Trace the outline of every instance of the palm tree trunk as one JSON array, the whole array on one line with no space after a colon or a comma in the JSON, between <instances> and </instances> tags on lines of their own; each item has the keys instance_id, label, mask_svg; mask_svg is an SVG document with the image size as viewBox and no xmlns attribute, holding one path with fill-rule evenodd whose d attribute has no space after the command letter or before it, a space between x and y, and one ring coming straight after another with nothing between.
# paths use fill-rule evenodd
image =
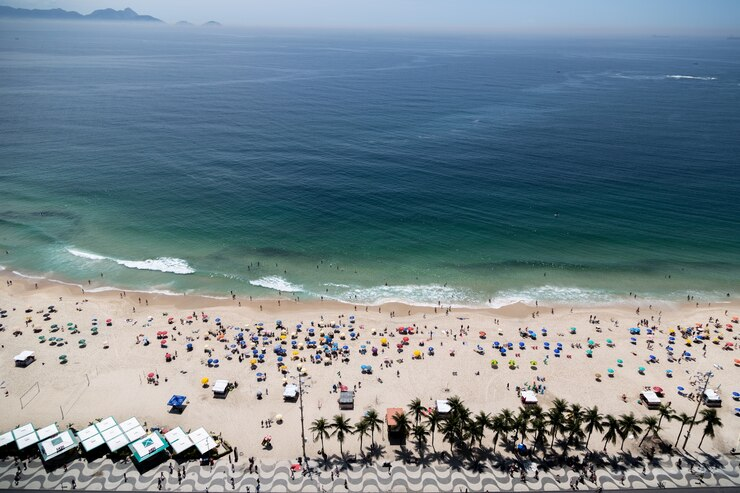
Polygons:
<instances>
[{"instance_id":1,"label":"palm tree trunk","mask_svg":"<svg viewBox=\"0 0 740 493\"><path fill-rule=\"evenodd\" d=\"M682 423L679 433L677 437L676 443L675 443L674 447L677 447L680 440L681 435L685 425L685 423Z\"/></svg>"},{"instance_id":2,"label":"palm tree trunk","mask_svg":"<svg viewBox=\"0 0 740 493\"><path fill-rule=\"evenodd\" d=\"M585 445L588 450L588 448L589 443L592 433L593 430L591 430L588 435L587 440Z\"/></svg>"},{"instance_id":3,"label":"palm tree trunk","mask_svg":"<svg viewBox=\"0 0 740 493\"><path fill-rule=\"evenodd\" d=\"M701 449L703 441L706 435L706 434L705 432L702 436L702 437L699 444L698 448Z\"/></svg>"},{"instance_id":4,"label":"palm tree trunk","mask_svg":"<svg viewBox=\"0 0 740 493\"><path fill-rule=\"evenodd\" d=\"M623 438L620 446L620 450L624 451L623 450L623 446L626 439L626 438L627 437Z\"/></svg>"},{"instance_id":5,"label":"palm tree trunk","mask_svg":"<svg viewBox=\"0 0 740 493\"><path fill-rule=\"evenodd\" d=\"M648 435L650 430L648 430L644 435L639 443L639 446L641 446Z\"/></svg>"}]
</instances>

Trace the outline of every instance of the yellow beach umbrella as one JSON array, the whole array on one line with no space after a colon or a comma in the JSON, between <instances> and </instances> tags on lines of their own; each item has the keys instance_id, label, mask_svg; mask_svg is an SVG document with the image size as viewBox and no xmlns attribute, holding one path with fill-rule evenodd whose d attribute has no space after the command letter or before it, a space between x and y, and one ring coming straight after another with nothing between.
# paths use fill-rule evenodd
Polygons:
<instances>
[{"instance_id":1,"label":"yellow beach umbrella","mask_svg":"<svg viewBox=\"0 0 740 493\"><path fill-rule=\"evenodd\" d=\"M204 376L201 380L201 382L203 385L207 385L209 381L209 378L205 377Z\"/></svg>"},{"instance_id":2,"label":"yellow beach umbrella","mask_svg":"<svg viewBox=\"0 0 740 493\"><path fill-rule=\"evenodd\" d=\"M416 349L413 353L413 356L416 358L420 358L421 356L421 351L417 350Z\"/></svg>"},{"instance_id":3,"label":"yellow beach umbrella","mask_svg":"<svg viewBox=\"0 0 740 493\"><path fill-rule=\"evenodd\" d=\"M381 345L385 346L389 343L388 342L387 338L383 337L380 341Z\"/></svg>"},{"instance_id":4,"label":"yellow beach umbrella","mask_svg":"<svg viewBox=\"0 0 740 493\"><path fill-rule=\"evenodd\" d=\"M253 365L253 366L257 364L257 359L252 358L250 361L250 364Z\"/></svg>"}]
</instances>

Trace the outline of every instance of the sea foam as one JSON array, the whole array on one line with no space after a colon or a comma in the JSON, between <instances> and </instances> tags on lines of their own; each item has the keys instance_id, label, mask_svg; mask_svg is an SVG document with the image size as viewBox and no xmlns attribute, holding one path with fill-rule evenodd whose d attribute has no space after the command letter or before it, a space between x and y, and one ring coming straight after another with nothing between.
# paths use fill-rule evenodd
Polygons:
<instances>
[{"instance_id":1,"label":"sea foam","mask_svg":"<svg viewBox=\"0 0 740 493\"><path fill-rule=\"evenodd\" d=\"M141 270L147 270L178 274L191 274L196 271L183 259L168 257L159 257L154 259L138 260L126 260L103 256L96 254L68 248L67 252L77 257L97 261L112 261L124 267Z\"/></svg>"},{"instance_id":2,"label":"sea foam","mask_svg":"<svg viewBox=\"0 0 740 493\"><path fill-rule=\"evenodd\" d=\"M387 303L402 303L417 306L439 306L467 307L481 304L467 290L435 284L428 285L385 285L366 288L356 287L328 297L335 300L350 303L359 303L371 305L377 305Z\"/></svg>"},{"instance_id":3,"label":"sea foam","mask_svg":"<svg viewBox=\"0 0 740 493\"><path fill-rule=\"evenodd\" d=\"M718 79L716 77L706 76L701 76L681 75L666 75L666 78L671 79L677 79L696 80L700 80L705 81L714 80Z\"/></svg>"},{"instance_id":4,"label":"sea foam","mask_svg":"<svg viewBox=\"0 0 740 493\"><path fill-rule=\"evenodd\" d=\"M284 292L303 292L303 286L293 284L278 276L266 276L255 280L251 280L248 282L252 285L274 290Z\"/></svg>"},{"instance_id":5,"label":"sea foam","mask_svg":"<svg viewBox=\"0 0 740 493\"><path fill-rule=\"evenodd\" d=\"M516 290L507 290L499 293L486 305L495 308L499 308L517 303L524 303L530 305L534 305L536 301L542 302L559 303L571 303L576 304L594 302L613 302L617 297L605 291L579 288L546 285L528 289Z\"/></svg>"}]
</instances>

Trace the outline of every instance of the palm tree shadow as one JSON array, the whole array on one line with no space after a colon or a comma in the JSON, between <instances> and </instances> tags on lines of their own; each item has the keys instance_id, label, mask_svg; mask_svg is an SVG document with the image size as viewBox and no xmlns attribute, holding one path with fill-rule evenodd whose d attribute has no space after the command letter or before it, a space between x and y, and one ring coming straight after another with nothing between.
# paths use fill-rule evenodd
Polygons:
<instances>
[{"instance_id":1,"label":"palm tree shadow","mask_svg":"<svg viewBox=\"0 0 740 493\"><path fill-rule=\"evenodd\" d=\"M622 458L618 461L628 466L634 468L643 465L643 457L636 457L632 455L628 450L627 452L622 451L617 456Z\"/></svg>"},{"instance_id":2,"label":"palm tree shadow","mask_svg":"<svg viewBox=\"0 0 740 493\"><path fill-rule=\"evenodd\" d=\"M399 450L395 450L395 460L401 460L405 464L416 462L414 454L407 448L404 447Z\"/></svg>"},{"instance_id":3,"label":"palm tree shadow","mask_svg":"<svg viewBox=\"0 0 740 493\"><path fill-rule=\"evenodd\" d=\"M704 461L700 461L705 467L710 468L722 468L723 466L719 459L720 455L713 455L706 452L702 451L699 455L704 458Z\"/></svg>"},{"instance_id":4,"label":"palm tree shadow","mask_svg":"<svg viewBox=\"0 0 740 493\"><path fill-rule=\"evenodd\" d=\"M367 452L362 460L372 464L372 461L381 457L385 454L385 446L378 443L374 443L367 447Z\"/></svg>"}]
</instances>

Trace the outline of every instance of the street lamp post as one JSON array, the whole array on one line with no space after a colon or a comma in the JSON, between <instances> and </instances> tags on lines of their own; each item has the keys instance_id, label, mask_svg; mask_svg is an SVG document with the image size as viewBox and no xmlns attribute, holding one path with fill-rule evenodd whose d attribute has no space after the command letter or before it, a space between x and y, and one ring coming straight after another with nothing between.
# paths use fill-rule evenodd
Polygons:
<instances>
[{"instance_id":1,"label":"street lamp post","mask_svg":"<svg viewBox=\"0 0 740 493\"><path fill-rule=\"evenodd\" d=\"M306 446L304 418L303 398L302 385L302 378L300 373L298 377L299 389L299 403L301 426L302 452L303 455L304 467L308 468L308 463L306 451Z\"/></svg>"},{"instance_id":2,"label":"street lamp post","mask_svg":"<svg viewBox=\"0 0 740 493\"><path fill-rule=\"evenodd\" d=\"M690 434L695 423L696 419L703 397L708 385L710 379L713 375L712 371L707 371L704 375L705 380L703 389L697 400L697 405L691 422L684 441L683 448L686 449L687 444Z\"/></svg>"}]
</instances>

